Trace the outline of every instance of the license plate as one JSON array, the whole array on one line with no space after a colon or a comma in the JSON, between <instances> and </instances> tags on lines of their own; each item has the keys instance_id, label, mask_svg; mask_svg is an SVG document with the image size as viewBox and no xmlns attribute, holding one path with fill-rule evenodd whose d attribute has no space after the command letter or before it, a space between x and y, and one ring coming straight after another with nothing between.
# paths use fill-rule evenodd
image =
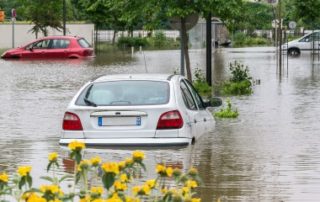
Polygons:
<instances>
[{"instance_id":1,"label":"license plate","mask_svg":"<svg viewBox=\"0 0 320 202\"><path fill-rule=\"evenodd\" d=\"M141 126L142 122L141 124L142 121L140 116L136 117L98 117L98 126Z\"/></svg>"}]
</instances>

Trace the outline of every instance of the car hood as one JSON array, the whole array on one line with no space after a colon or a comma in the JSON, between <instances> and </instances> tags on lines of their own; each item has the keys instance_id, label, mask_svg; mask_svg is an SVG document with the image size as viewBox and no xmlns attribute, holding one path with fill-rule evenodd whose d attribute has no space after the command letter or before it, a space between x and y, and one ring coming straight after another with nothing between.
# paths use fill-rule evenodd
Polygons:
<instances>
[{"instance_id":1,"label":"car hood","mask_svg":"<svg viewBox=\"0 0 320 202\"><path fill-rule=\"evenodd\" d=\"M24 49L20 47L18 48L10 49L4 52L1 56L1 58L7 58L16 53L18 53L22 51Z\"/></svg>"}]
</instances>

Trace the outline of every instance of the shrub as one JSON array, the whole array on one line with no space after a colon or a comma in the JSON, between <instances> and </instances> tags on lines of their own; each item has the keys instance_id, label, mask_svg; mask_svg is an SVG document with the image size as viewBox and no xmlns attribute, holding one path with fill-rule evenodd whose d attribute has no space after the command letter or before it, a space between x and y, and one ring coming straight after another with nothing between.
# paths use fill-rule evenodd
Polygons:
<instances>
[{"instance_id":1,"label":"shrub","mask_svg":"<svg viewBox=\"0 0 320 202\"><path fill-rule=\"evenodd\" d=\"M211 97L212 93L212 88L206 81L206 79L201 69L196 68L194 74L195 79L193 81L193 85L197 91L201 96L207 97Z\"/></svg>"},{"instance_id":2,"label":"shrub","mask_svg":"<svg viewBox=\"0 0 320 202\"><path fill-rule=\"evenodd\" d=\"M232 77L230 78L229 82L225 82L223 86L222 87L223 93L227 95L248 95L252 94L252 84L251 82L252 78L250 77L248 67L246 67L242 64L236 61L234 63L230 63L230 69Z\"/></svg>"},{"instance_id":3,"label":"shrub","mask_svg":"<svg viewBox=\"0 0 320 202\"><path fill-rule=\"evenodd\" d=\"M141 172L146 169L144 163L145 156L143 152L139 151L134 151L131 157L119 162L102 162L101 158L97 156L90 159L83 159L83 151L85 148L85 143L74 141L68 145L70 152L69 156L74 162L73 175L67 175L60 178L55 175L55 171L59 166L57 153L51 153L48 157L49 162L47 167L47 171L52 173L52 177L46 176L41 178L49 182L37 188L32 187L31 166L20 166L12 179L5 173L0 173L0 199L11 197L18 201L32 202L34 201L45 202L50 201L54 202L67 201L94 202L102 201L109 202L137 202L141 201L160 202L168 202L179 201L183 202L192 201L202 201L194 196L195 192L195 188L199 185L200 181L197 170L194 167L185 173L178 169L159 163L156 167L157 178L149 180L138 186L133 186L131 192L127 187L131 187L135 177L141 176ZM74 184L73 189L62 190L61 183L66 179ZM93 179L101 181L102 186L93 184ZM79 190L74 189L77 184Z\"/></svg>"},{"instance_id":4,"label":"shrub","mask_svg":"<svg viewBox=\"0 0 320 202\"><path fill-rule=\"evenodd\" d=\"M154 42L154 46L160 48L164 47L166 45L166 41L167 39L164 33L160 31L158 31L155 33Z\"/></svg>"},{"instance_id":5,"label":"shrub","mask_svg":"<svg viewBox=\"0 0 320 202\"><path fill-rule=\"evenodd\" d=\"M235 63L230 63L229 68L231 72L232 76L230 80L232 82L236 82L247 81L252 79L249 75L249 71L248 67L245 67L244 65L237 61L233 62Z\"/></svg>"},{"instance_id":6,"label":"shrub","mask_svg":"<svg viewBox=\"0 0 320 202\"><path fill-rule=\"evenodd\" d=\"M147 38L149 46L148 48L153 49L162 49L160 50L167 49L176 49L180 47L180 44L178 40L175 40L171 38L167 38L163 32L162 31L159 31L155 32L155 37L149 37Z\"/></svg>"},{"instance_id":7,"label":"shrub","mask_svg":"<svg viewBox=\"0 0 320 202\"><path fill-rule=\"evenodd\" d=\"M227 82L223 85L222 90L223 88L223 93L226 95L248 95L252 94L251 82L246 80L245 81L237 82Z\"/></svg>"},{"instance_id":8,"label":"shrub","mask_svg":"<svg viewBox=\"0 0 320 202\"><path fill-rule=\"evenodd\" d=\"M117 42L117 46L120 48L137 47L141 46L144 47L148 45L147 39L146 38L136 37L120 37Z\"/></svg>"},{"instance_id":9,"label":"shrub","mask_svg":"<svg viewBox=\"0 0 320 202\"><path fill-rule=\"evenodd\" d=\"M223 108L219 111L214 114L216 116L214 117L223 118L237 118L239 114L236 108L235 110L232 109L232 105L230 99L227 99L227 104L226 108Z\"/></svg>"},{"instance_id":10,"label":"shrub","mask_svg":"<svg viewBox=\"0 0 320 202\"><path fill-rule=\"evenodd\" d=\"M238 32L234 35L233 40L233 46L235 47L252 46L263 46L271 44L271 41L265 38L256 36L254 37L248 36L245 34L241 32Z\"/></svg>"}]
</instances>

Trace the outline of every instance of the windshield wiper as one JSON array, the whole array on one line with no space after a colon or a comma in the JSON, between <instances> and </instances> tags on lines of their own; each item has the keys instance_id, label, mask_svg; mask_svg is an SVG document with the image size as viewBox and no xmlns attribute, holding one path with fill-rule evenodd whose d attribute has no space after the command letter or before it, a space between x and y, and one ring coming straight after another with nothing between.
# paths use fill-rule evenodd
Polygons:
<instances>
[{"instance_id":1,"label":"windshield wiper","mask_svg":"<svg viewBox=\"0 0 320 202\"><path fill-rule=\"evenodd\" d=\"M84 98L84 102L89 106L97 107L97 104L92 101L88 99L90 92L93 86L93 83L88 89Z\"/></svg>"},{"instance_id":2,"label":"windshield wiper","mask_svg":"<svg viewBox=\"0 0 320 202\"><path fill-rule=\"evenodd\" d=\"M88 105L90 106L97 107L97 104L92 101L91 101L86 98L84 98L84 102Z\"/></svg>"}]
</instances>

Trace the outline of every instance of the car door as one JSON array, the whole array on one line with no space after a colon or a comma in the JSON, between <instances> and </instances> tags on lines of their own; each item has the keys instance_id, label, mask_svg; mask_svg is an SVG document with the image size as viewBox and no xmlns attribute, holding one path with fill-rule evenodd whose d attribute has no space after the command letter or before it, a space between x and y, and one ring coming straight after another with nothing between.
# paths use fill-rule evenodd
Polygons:
<instances>
[{"instance_id":1,"label":"car door","mask_svg":"<svg viewBox=\"0 0 320 202\"><path fill-rule=\"evenodd\" d=\"M186 124L191 127L191 138L193 137L197 137L199 133L198 132L198 127L201 116L199 113L199 111L196 103L189 88L187 86L186 82L183 80L181 80L180 83L181 94L185 105L186 107L187 119Z\"/></svg>"},{"instance_id":2,"label":"car door","mask_svg":"<svg viewBox=\"0 0 320 202\"><path fill-rule=\"evenodd\" d=\"M67 47L68 47L70 43L69 40L61 39L52 39L52 44L50 48L49 50L48 48L47 57L50 58L66 58L68 54L67 51Z\"/></svg>"},{"instance_id":3,"label":"car door","mask_svg":"<svg viewBox=\"0 0 320 202\"><path fill-rule=\"evenodd\" d=\"M188 87L194 99L197 106L198 111L197 120L197 127L196 125L197 131L197 135L199 136L208 132L212 131L214 127L214 120L212 115L210 111L206 109L204 105L201 97L197 92L193 86L188 80L184 80L184 81Z\"/></svg>"},{"instance_id":4,"label":"car door","mask_svg":"<svg viewBox=\"0 0 320 202\"><path fill-rule=\"evenodd\" d=\"M36 58L45 58L46 56L46 52L48 48L50 41L50 40L45 39L47 40L43 40L37 41L33 43L26 47L25 51L21 54L21 57L24 58L31 58L29 59Z\"/></svg>"},{"instance_id":5,"label":"car door","mask_svg":"<svg viewBox=\"0 0 320 202\"><path fill-rule=\"evenodd\" d=\"M298 46L300 50L310 50L311 48L311 42L310 44L311 37L312 36L308 35L307 36L299 40L298 44L295 46Z\"/></svg>"}]
</instances>

